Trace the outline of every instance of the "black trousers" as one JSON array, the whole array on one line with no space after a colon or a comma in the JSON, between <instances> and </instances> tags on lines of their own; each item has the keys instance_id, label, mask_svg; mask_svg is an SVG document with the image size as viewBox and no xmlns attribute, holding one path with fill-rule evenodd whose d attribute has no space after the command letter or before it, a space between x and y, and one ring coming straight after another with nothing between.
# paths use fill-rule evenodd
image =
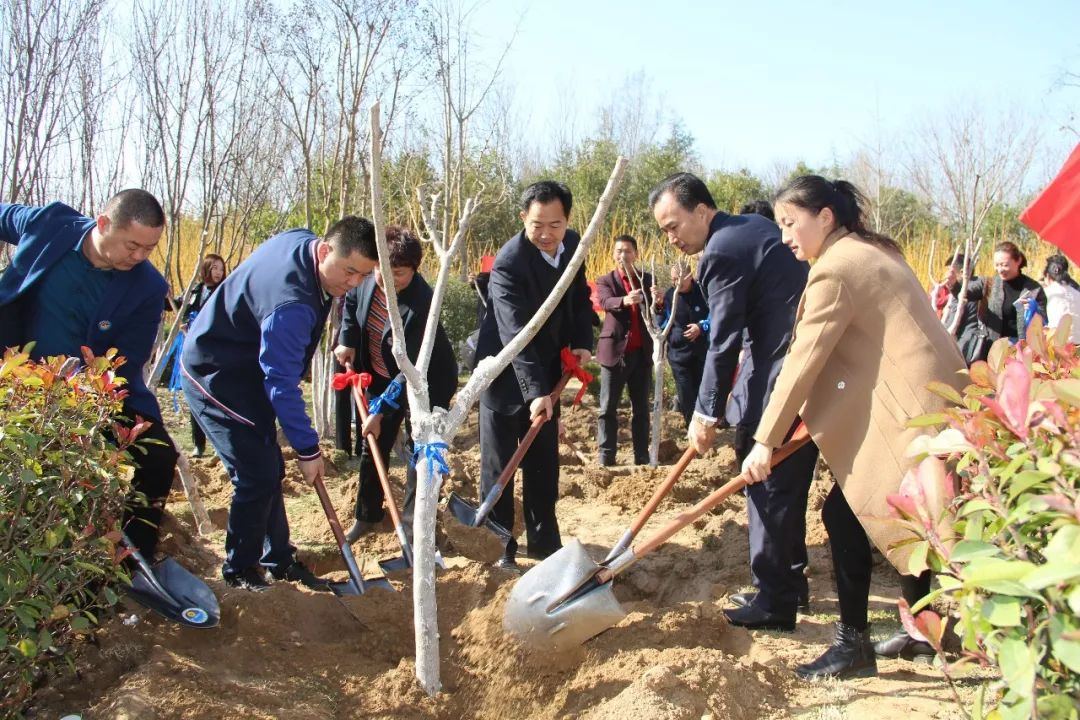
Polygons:
<instances>
[{"instance_id":1,"label":"black trousers","mask_svg":"<svg viewBox=\"0 0 1080 720\"><path fill-rule=\"evenodd\" d=\"M334 401L335 427L335 445L336 449L345 451L351 455L353 451L351 432L354 417L352 393L350 387L339 391L333 391ZM333 358L333 370L335 374L344 372L345 368Z\"/></svg>"},{"instance_id":2,"label":"black trousers","mask_svg":"<svg viewBox=\"0 0 1080 720\"><path fill-rule=\"evenodd\" d=\"M808 584L804 571L808 561L805 541L807 498L818 456L818 447L811 441L775 467L765 481L748 486L746 490L750 545L751 580L758 591L754 603L770 613L794 616L799 601L808 597ZM736 429L735 448L739 466L754 445L751 429L739 425Z\"/></svg>"},{"instance_id":3,"label":"black trousers","mask_svg":"<svg viewBox=\"0 0 1080 720\"><path fill-rule=\"evenodd\" d=\"M699 389L703 374L705 357L701 354L696 354L685 357L669 356L669 362L675 382L680 411L689 427L696 404Z\"/></svg>"},{"instance_id":4,"label":"black trousers","mask_svg":"<svg viewBox=\"0 0 1080 720\"><path fill-rule=\"evenodd\" d=\"M834 484L822 507L822 518L828 534L840 607L840 621L861 631L867 627L869 594L872 569L871 545L861 524L846 500L839 485ZM912 605L930 592L930 574L927 570L919 576L901 575L901 594Z\"/></svg>"},{"instance_id":5,"label":"black trousers","mask_svg":"<svg viewBox=\"0 0 1080 720\"><path fill-rule=\"evenodd\" d=\"M558 493L559 469L557 428L558 408L556 404L555 417L543 425L520 465L523 487L523 509L528 551L530 555L545 557L562 547L555 509ZM496 482L531 424L527 407L509 416L480 404L481 500ZM514 500L514 482L512 478L492 511L491 518L506 528L512 530L515 518ZM511 539L505 549L505 557L514 558L518 547L517 539Z\"/></svg>"},{"instance_id":6,"label":"black trousers","mask_svg":"<svg viewBox=\"0 0 1080 720\"><path fill-rule=\"evenodd\" d=\"M357 411L356 440L355 454L360 458L359 484L355 512L356 519L369 522L380 522L384 516L384 495L370 445L362 433ZM384 405L377 445L385 467L389 468L390 455L403 423L406 429L406 451L411 458L413 445L409 426L405 393L403 389L398 401L400 406L397 410ZM406 517L410 515L415 495L416 469L408 463L405 502L403 513ZM383 392L389 384L389 380L374 373L372 383L367 392L369 401Z\"/></svg>"},{"instance_id":7,"label":"black trousers","mask_svg":"<svg viewBox=\"0 0 1080 720\"><path fill-rule=\"evenodd\" d=\"M601 366L600 412L598 423L599 460L601 464L614 464L618 442L618 421L617 412L624 387L628 390L632 411L631 430L635 464L647 464L649 460L649 395L652 369L651 358L641 348L625 354L620 365L613 367Z\"/></svg>"},{"instance_id":8,"label":"black trousers","mask_svg":"<svg viewBox=\"0 0 1080 720\"><path fill-rule=\"evenodd\" d=\"M204 432L198 423L194 415L190 413L191 435L193 445L196 451L201 455L205 452L206 436Z\"/></svg>"},{"instance_id":9,"label":"black trousers","mask_svg":"<svg viewBox=\"0 0 1080 720\"><path fill-rule=\"evenodd\" d=\"M161 422L152 422L151 426L140 435L138 444L145 452L135 450L130 453L135 468L132 481L132 492L127 499L123 520L124 532L149 562L153 561L159 537L159 530L164 504L173 482L178 454L170 435ZM125 419L117 420L130 429L134 423ZM144 438L156 442L141 442Z\"/></svg>"}]
</instances>

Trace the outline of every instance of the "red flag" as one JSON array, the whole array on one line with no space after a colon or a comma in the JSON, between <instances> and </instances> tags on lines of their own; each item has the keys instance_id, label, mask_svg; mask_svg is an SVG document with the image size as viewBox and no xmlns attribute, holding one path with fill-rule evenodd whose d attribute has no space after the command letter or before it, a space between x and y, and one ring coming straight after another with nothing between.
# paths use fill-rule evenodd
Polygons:
<instances>
[{"instance_id":1,"label":"red flag","mask_svg":"<svg viewBox=\"0 0 1080 720\"><path fill-rule=\"evenodd\" d=\"M1057 176L1021 214L1020 220L1029 227L1041 238L1055 245L1075 263L1080 264L1080 145L1076 146Z\"/></svg>"},{"instance_id":2,"label":"red flag","mask_svg":"<svg viewBox=\"0 0 1080 720\"><path fill-rule=\"evenodd\" d=\"M481 272L485 272L490 273L493 267L495 256L491 255L485 255L481 257Z\"/></svg>"}]
</instances>

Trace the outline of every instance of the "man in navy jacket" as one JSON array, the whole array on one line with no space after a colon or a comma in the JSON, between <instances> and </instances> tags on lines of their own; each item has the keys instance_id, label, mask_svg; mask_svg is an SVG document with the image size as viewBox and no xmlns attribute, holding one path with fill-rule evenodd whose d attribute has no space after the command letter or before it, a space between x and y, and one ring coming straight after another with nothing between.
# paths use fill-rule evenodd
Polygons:
<instances>
[{"instance_id":1,"label":"man in navy jacket","mask_svg":"<svg viewBox=\"0 0 1080 720\"><path fill-rule=\"evenodd\" d=\"M689 256L699 253L698 281L708 303L710 326L703 375L687 439L702 455L713 446L718 419L729 409L726 418L736 429L735 447L739 463L753 445L753 435L783 362L791 338L796 312L810 269L782 244L777 225L758 215L732 216L718 211L705 183L690 173L679 173L664 180L650 193L650 208L670 243ZM744 599L746 606L725 611L731 624L753 628L794 630L797 608L808 595L807 580L794 561L797 544L803 541L806 499L818 451L811 442L777 467L766 481L748 488L748 512L751 529L751 571L759 592ZM749 341L749 354L735 378L739 353L744 343L744 329Z\"/></svg>"},{"instance_id":2,"label":"man in navy jacket","mask_svg":"<svg viewBox=\"0 0 1080 720\"><path fill-rule=\"evenodd\" d=\"M400 373L392 353L392 328L388 318L385 292L379 273L374 273L346 295L335 357L343 366L350 365L358 372L371 373L372 383L367 392L371 398L382 394L396 381L398 397L393 403L381 403L380 412L370 414L366 428L357 428L356 455L360 457L359 481L354 524L345 535L348 542L354 542L383 518L384 497L364 429L375 435L384 464L389 468L389 457L403 421L406 425L406 450L411 453L413 447L407 419L408 408L404 377ZM418 270L423 254L421 242L404 227L391 225L385 230L399 312L402 319L407 355L414 363L418 357L434 292ZM450 341L442 325L438 323L427 377L430 406L448 408L457 387L457 364ZM416 480L416 470L411 464L407 471L404 517L410 516Z\"/></svg>"},{"instance_id":3,"label":"man in navy jacket","mask_svg":"<svg viewBox=\"0 0 1080 720\"><path fill-rule=\"evenodd\" d=\"M166 219L158 201L149 192L128 188L110 199L101 213L92 219L59 202L42 207L0 203L0 239L17 246L10 266L0 275L0 348L23 345L32 340L36 343L32 353L35 359L58 355L80 358L83 344L99 356L114 347L127 360L117 373L127 381L122 422L130 427L139 415L153 422L142 436L159 442L141 444L145 452L134 456L133 490L145 494L147 505L130 501L124 517L124 531L149 561L155 554L163 503L171 485L178 456L163 423L158 402L143 380L142 370L151 354L168 288L160 273L146 260L161 238Z\"/></svg>"},{"instance_id":4,"label":"man in navy jacket","mask_svg":"<svg viewBox=\"0 0 1080 720\"><path fill-rule=\"evenodd\" d=\"M286 469L275 431L278 422L296 453L303 478L310 483L325 474L318 437L306 412L300 385L320 340L333 297L341 297L374 269L377 255L373 226L366 219L347 216L333 225L322 240L306 229L288 230L267 240L222 283L192 324L181 356L183 389L189 405L220 456L235 487L228 522L223 578L230 585L256 591L268 586L262 567L268 567L274 579L296 581L318 591L329 588L297 560L291 544L281 485Z\"/></svg>"},{"instance_id":5,"label":"man in navy jacket","mask_svg":"<svg viewBox=\"0 0 1080 720\"><path fill-rule=\"evenodd\" d=\"M559 477L557 425L558 399L549 397L562 373L560 350L568 346L583 364L592 357L592 310L584 269L579 270L565 295L534 338L483 393L480 406L481 495L485 495L495 483L535 417L548 418L521 462L525 529L530 557L544 558L562 547L555 511ZM496 256L489 280L490 309L481 326L476 356L478 360L495 355L527 325L550 294L581 240L577 233L566 228L573 198L568 188L561 183L542 181L525 188L520 205L524 230L505 243ZM511 481L490 516L508 530L514 525L513 485ZM517 540L511 538L497 566L516 569Z\"/></svg>"}]
</instances>

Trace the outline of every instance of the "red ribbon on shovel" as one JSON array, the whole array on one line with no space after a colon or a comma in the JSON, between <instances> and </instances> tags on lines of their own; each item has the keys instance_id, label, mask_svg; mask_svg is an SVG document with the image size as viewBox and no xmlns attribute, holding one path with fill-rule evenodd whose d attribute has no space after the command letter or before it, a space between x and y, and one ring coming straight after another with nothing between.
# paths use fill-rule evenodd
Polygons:
<instances>
[{"instance_id":1,"label":"red ribbon on shovel","mask_svg":"<svg viewBox=\"0 0 1080 720\"><path fill-rule=\"evenodd\" d=\"M331 386L336 391L340 391L352 386L361 386L363 374L357 373L350 368L344 372L335 374L332 379Z\"/></svg>"},{"instance_id":2,"label":"red ribbon on shovel","mask_svg":"<svg viewBox=\"0 0 1080 720\"><path fill-rule=\"evenodd\" d=\"M576 395L572 405L579 405L587 389L588 384L594 380L594 376L582 367L576 355L567 347L562 347L560 355L564 373L574 378L578 379L581 383L581 387Z\"/></svg>"}]
</instances>

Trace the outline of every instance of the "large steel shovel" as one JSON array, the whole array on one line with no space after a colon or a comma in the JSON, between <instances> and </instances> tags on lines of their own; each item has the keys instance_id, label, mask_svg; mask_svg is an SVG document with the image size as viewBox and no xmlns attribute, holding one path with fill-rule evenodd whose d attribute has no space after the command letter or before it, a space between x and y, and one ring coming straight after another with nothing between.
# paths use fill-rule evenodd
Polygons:
<instances>
[{"instance_id":1,"label":"large steel shovel","mask_svg":"<svg viewBox=\"0 0 1080 720\"><path fill-rule=\"evenodd\" d=\"M396 588L384 577L375 578L364 581L350 546L346 540L336 512L331 502L321 477L317 477L313 483L326 516L346 566L350 579L346 581L328 582L329 589L337 595L363 595L369 588L376 587L394 592Z\"/></svg>"},{"instance_id":2,"label":"large steel shovel","mask_svg":"<svg viewBox=\"0 0 1080 720\"><path fill-rule=\"evenodd\" d=\"M698 455L691 445L672 468L664 482L659 485L649 501L605 558L601 564L608 564L626 550L662 501L674 486L691 461ZM775 467L805 442L808 438L808 432L804 424L800 422L788 442L772 456L771 467ZM791 451L787 449L795 442L799 443Z\"/></svg>"},{"instance_id":3,"label":"large steel shovel","mask_svg":"<svg viewBox=\"0 0 1080 720\"><path fill-rule=\"evenodd\" d=\"M504 618L504 631L535 648L558 650L577 646L618 623L626 614L614 596L611 581L637 561L663 544L679 531L697 520L747 484L747 475L741 474L683 513L643 542L628 549L605 565L595 564L577 538L529 570L518 580L507 601ZM778 462L791 455L810 439L804 436L794 438L774 453Z\"/></svg>"},{"instance_id":4,"label":"large steel shovel","mask_svg":"<svg viewBox=\"0 0 1080 720\"><path fill-rule=\"evenodd\" d=\"M369 433L366 438L377 472L384 496L384 500L391 518L403 555L379 562L380 568L386 573L412 568L413 563L411 546L389 485L389 474L375 437ZM362 423L366 422L369 415L367 401L361 388L353 384L352 389L353 397ZM445 562L436 548L434 561L439 568L446 569ZM370 382L370 375L362 372L360 385L365 388Z\"/></svg>"},{"instance_id":5,"label":"large steel shovel","mask_svg":"<svg viewBox=\"0 0 1080 720\"><path fill-rule=\"evenodd\" d=\"M478 527L482 524L496 534L505 545L512 537L511 531L487 517L514 475L522 459L529 449L546 420L543 416L538 416L531 424L497 481L488 492L478 508L452 491L448 499L448 507L453 517L467 527ZM566 371L560 378L550 396L553 404L558 403L562 392L572 375L571 371Z\"/></svg>"},{"instance_id":6,"label":"large steel shovel","mask_svg":"<svg viewBox=\"0 0 1080 720\"><path fill-rule=\"evenodd\" d=\"M123 541L137 565L126 593L135 601L165 618L189 627L208 628L217 626L220 621L220 610L216 597L205 582L195 576L170 557L164 558L152 567L128 537L124 534Z\"/></svg>"}]
</instances>

